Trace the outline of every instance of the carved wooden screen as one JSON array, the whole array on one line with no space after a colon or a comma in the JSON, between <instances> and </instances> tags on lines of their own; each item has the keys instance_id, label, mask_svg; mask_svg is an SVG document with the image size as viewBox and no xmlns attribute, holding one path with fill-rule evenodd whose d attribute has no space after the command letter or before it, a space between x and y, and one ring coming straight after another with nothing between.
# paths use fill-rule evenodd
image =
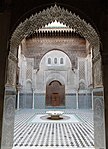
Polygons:
<instances>
[{"instance_id":1,"label":"carved wooden screen","mask_svg":"<svg viewBox=\"0 0 108 149\"><path fill-rule=\"evenodd\" d=\"M65 106L65 86L60 83L61 82L54 80L56 81L52 81L49 85L46 86L46 106L51 106L55 107L58 106L56 107L61 106Z\"/></svg>"}]
</instances>

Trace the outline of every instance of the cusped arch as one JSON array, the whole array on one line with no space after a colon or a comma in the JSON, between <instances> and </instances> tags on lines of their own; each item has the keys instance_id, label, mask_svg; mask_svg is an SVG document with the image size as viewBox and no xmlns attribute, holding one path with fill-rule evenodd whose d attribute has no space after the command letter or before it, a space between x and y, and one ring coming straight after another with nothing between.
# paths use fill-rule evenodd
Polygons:
<instances>
[{"instance_id":1,"label":"cusped arch","mask_svg":"<svg viewBox=\"0 0 108 149\"><path fill-rule=\"evenodd\" d=\"M27 79L26 82L26 88L27 88L31 89L32 87L32 81L29 79Z\"/></svg>"},{"instance_id":2,"label":"cusped arch","mask_svg":"<svg viewBox=\"0 0 108 149\"><path fill-rule=\"evenodd\" d=\"M63 85L65 85L65 80L63 76L57 73L53 73L49 75L46 79L46 85L49 85L52 81L57 80Z\"/></svg>"},{"instance_id":3,"label":"cusped arch","mask_svg":"<svg viewBox=\"0 0 108 149\"><path fill-rule=\"evenodd\" d=\"M85 80L81 79L79 82L79 89L84 90L86 87Z\"/></svg>"},{"instance_id":4,"label":"cusped arch","mask_svg":"<svg viewBox=\"0 0 108 149\"><path fill-rule=\"evenodd\" d=\"M55 5L56 6L50 6L52 7L48 8L47 9L33 15L29 18L24 21L25 22L20 23L18 27L16 29L12 35L10 42L10 48L11 52L15 52L15 50L24 38L31 34L40 28L41 28L47 24L51 22L56 20L65 24L71 28L75 29L76 33L80 34L82 36L90 42L92 46L97 47L99 46L99 37L95 29L88 23L85 22L87 21L80 19L79 15L73 14L67 10L64 9L59 6Z\"/></svg>"}]
</instances>

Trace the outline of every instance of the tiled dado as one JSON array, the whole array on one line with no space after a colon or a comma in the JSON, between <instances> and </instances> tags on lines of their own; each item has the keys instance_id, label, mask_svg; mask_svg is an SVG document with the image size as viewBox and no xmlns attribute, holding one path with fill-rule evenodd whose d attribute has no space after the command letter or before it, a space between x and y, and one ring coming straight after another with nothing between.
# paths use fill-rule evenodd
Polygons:
<instances>
[{"instance_id":1,"label":"tiled dado","mask_svg":"<svg viewBox=\"0 0 108 149\"><path fill-rule=\"evenodd\" d=\"M95 146L95 149L101 149L99 148L104 149L105 147L105 130L104 115L104 103L103 92L103 88L97 88L93 90L93 101L94 105L93 103L94 107L94 138L95 144L94 142Z\"/></svg>"}]
</instances>

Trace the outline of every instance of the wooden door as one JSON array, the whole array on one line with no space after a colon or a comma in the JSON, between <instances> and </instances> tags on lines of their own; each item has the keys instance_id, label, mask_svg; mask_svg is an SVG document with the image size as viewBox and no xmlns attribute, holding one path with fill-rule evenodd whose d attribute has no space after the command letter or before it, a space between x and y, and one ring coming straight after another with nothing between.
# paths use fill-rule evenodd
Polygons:
<instances>
[{"instance_id":1,"label":"wooden door","mask_svg":"<svg viewBox=\"0 0 108 149\"><path fill-rule=\"evenodd\" d=\"M52 101L51 99L52 103L52 106L60 106L60 98L59 93L52 93Z\"/></svg>"},{"instance_id":2,"label":"wooden door","mask_svg":"<svg viewBox=\"0 0 108 149\"><path fill-rule=\"evenodd\" d=\"M59 81L55 80L53 81L48 85L46 87L46 106L53 106L51 107L58 106L65 106L65 86L60 83Z\"/></svg>"}]
</instances>

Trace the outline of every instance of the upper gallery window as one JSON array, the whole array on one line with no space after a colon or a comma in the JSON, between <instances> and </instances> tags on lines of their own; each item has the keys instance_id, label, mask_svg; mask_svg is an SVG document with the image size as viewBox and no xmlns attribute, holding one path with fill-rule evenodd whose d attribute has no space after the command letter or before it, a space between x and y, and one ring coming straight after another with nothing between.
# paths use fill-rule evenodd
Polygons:
<instances>
[{"instance_id":1,"label":"upper gallery window","mask_svg":"<svg viewBox=\"0 0 108 149\"><path fill-rule=\"evenodd\" d=\"M57 64L57 58L54 58L54 64Z\"/></svg>"},{"instance_id":2,"label":"upper gallery window","mask_svg":"<svg viewBox=\"0 0 108 149\"><path fill-rule=\"evenodd\" d=\"M60 58L60 64L63 64L64 63L63 58Z\"/></svg>"},{"instance_id":3,"label":"upper gallery window","mask_svg":"<svg viewBox=\"0 0 108 149\"><path fill-rule=\"evenodd\" d=\"M53 65L57 64L60 65L64 64L64 59L63 58L59 58L55 57L54 56L53 61L52 63L52 58L50 56L47 60L47 64L49 65Z\"/></svg>"},{"instance_id":4,"label":"upper gallery window","mask_svg":"<svg viewBox=\"0 0 108 149\"><path fill-rule=\"evenodd\" d=\"M48 64L51 64L51 58L48 58Z\"/></svg>"}]
</instances>

